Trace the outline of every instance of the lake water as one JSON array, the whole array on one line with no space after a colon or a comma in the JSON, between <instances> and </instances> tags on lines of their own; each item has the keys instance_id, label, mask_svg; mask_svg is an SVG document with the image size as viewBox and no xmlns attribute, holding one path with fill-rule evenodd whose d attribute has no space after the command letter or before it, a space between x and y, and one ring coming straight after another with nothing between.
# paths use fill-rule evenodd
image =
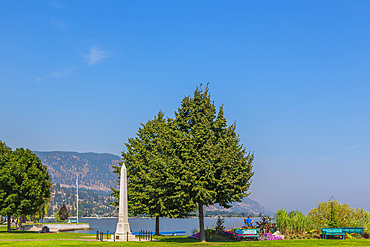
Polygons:
<instances>
[{"instance_id":1,"label":"lake water","mask_svg":"<svg viewBox=\"0 0 370 247\"><path fill-rule=\"evenodd\" d=\"M199 222L198 218L178 219L160 218L160 232L173 231L185 231L186 233L182 235L190 235L195 229L199 229ZM118 218L103 218L99 219L93 218L79 218L79 223L89 223L91 228L94 230L80 231L75 232L92 233L96 233L96 231L108 232L115 232ZM139 232L140 230L149 231L155 231L155 219L145 218L129 218L130 227L132 232ZM227 229L233 228L240 227L244 225L244 218L224 218L225 222L224 224ZM205 218L205 227L211 228L216 225L217 218ZM260 221L260 218L253 218L254 222Z\"/></svg>"}]
</instances>

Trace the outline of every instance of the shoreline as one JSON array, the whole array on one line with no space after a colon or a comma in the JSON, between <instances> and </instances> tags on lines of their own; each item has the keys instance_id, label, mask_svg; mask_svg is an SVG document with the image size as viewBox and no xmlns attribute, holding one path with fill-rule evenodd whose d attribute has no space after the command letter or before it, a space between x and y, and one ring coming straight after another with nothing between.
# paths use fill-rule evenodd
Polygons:
<instances>
[{"instance_id":1,"label":"shoreline","mask_svg":"<svg viewBox=\"0 0 370 247\"><path fill-rule=\"evenodd\" d=\"M118 218L118 216L98 217L88 216L90 217L78 217L80 219L111 219ZM156 219L153 217L127 217L130 219ZM187 219L194 218L198 219L198 217L186 217L188 218L167 218L169 219ZM221 218L241 218L243 219L248 217L231 217L221 216ZM213 217L208 216L203 218L218 218L218 216L211 216ZM55 217L46 217L43 219L55 219ZM74 216L72 216L67 219L76 219L78 218ZM262 218L260 217L250 217L253 219ZM166 218L168 217L160 217L162 218Z\"/></svg>"}]
</instances>

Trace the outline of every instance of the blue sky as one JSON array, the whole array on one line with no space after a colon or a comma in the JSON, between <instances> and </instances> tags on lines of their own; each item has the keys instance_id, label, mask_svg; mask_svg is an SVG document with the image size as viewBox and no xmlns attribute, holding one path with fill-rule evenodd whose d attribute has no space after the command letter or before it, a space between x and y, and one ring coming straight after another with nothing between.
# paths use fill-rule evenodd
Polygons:
<instances>
[{"instance_id":1,"label":"blue sky","mask_svg":"<svg viewBox=\"0 0 370 247\"><path fill-rule=\"evenodd\" d=\"M251 197L270 210L276 211L281 208L306 212L318 202L327 201L332 195L339 201L370 210L369 188L370 112L369 101L370 83L370 1L156 1L46 1L1 1L0 9L0 139L13 148L24 147L36 151L68 151L110 153L120 155L128 138L133 137L141 123L145 123L161 110L169 117L173 117L183 97L193 93L197 85L209 82L211 96L217 106L223 105L229 124L236 122L242 145L255 154L254 169L255 173L251 189Z\"/></svg>"}]
</instances>

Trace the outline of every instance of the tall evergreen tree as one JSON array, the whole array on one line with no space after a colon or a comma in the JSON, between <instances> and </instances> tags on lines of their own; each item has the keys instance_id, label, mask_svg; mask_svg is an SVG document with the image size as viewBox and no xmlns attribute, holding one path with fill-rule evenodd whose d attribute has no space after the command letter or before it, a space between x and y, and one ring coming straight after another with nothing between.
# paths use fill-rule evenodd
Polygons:
<instances>
[{"instance_id":1,"label":"tall evergreen tree","mask_svg":"<svg viewBox=\"0 0 370 247\"><path fill-rule=\"evenodd\" d=\"M174 131L171 127L172 120L166 120L163 113L159 112L155 118L142 125L135 138L130 138L126 144L127 152L122 152L123 161L127 169L128 183L127 187L129 212L133 215L137 215L148 214L156 219L155 235L159 235L159 218L164 216L172 218L181 218L190 216L191 212L195 211L194 203L188 201L190 198L183 194L180 186L181 182L175 171L176 167L179 162L172 147L173 143ZM119 191L114 189L114 194L118 202ZM115 172L120 173L120 167L115 167Z\"/></svg>"},{"instance_id":2,"label":"tall evergreen tree","mask_svg":"<svg viewBox=\"0 0 370 247\"><path fill-rule=\"evenodd\" d=\"M181 106L175 114L174 126L177 133L176 141L173 147L180 162L178 165L179 178L181 182L181 190L192 202L197 204L199 214L200 236L200 241L205 241L204 218L203 207L218 203L226 208L231 206L230 204L235 201L240 201L246 196L251 194L247 192L251 183L253 154L247 153L245 149L239 142L239 138L235 131L236 125L227 126L227 121L223 114L223 107L221 106L217 114L215 105L211 100L208 87L203 91L202 85L195 90L193 97L187 96L181 101Z\"/></svg>"},{"instance_id":3,"label":"tall evergreen tree","mask_svg":"<svg viewBox=\"0 0 370 247\"><path fill-rule=\"evenodd\" d=\"M0 140L0 214L5 215L10 219L11 216L16 216L21 217L37 213L45 204L50 198L50 194L51 180L48 172L46 166L43 166L39 158L28 149L19 148L13 151L2 142ZM10 221L9 219L7 229L10 233Z\"/></svg>"}]
</instances>

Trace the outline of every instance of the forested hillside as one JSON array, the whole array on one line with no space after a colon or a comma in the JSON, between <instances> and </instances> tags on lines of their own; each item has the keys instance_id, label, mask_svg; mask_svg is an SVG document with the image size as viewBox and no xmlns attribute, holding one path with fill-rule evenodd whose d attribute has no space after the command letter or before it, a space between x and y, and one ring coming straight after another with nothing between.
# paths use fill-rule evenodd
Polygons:
<instances>
[{"instance_id":1,"label":"forested hillside","mask_svg":"<svg viewBox=\"0 0 370 247\"><path fill-rule=\"evenodd\" d=\"M115 216L117 213L115 208L109 204L114 201L114 197L107 192L87 189L81 188L79 191L79 216ZM55 184L52 189L52 195L47 214L48 217L59 211L60 207L64 204L66 205L70 216L76 216L76 188L68 188L62 187L58 184Z\"/></svg>"},{"instance_id":2,"label":"forested hillside","mask_svg":"<svg viewBox=\"0 0 370 247\"><path fill-rule=\"evenodd\" d=\"M56 189L56 193L51 202L51 206L55 209L64 203L68 206L70 210L74 211L76 182L76 174L79 174L79 188L81 188L80 201L81 208L80 215L86 215L91 216L95 214L102 215L107 214L115 209L108 204L114 199L110 195L111 191L110 187L118 188L117 180L118 176L113 170L112 165L116 166L121 161L121 157L111 154L85 153L57 151L51 152L43 152L35 151L36 155L40 158L43 165L46 165L51 176ZM234 215L242 213L257 215L261 213L264 215L274 214L265 208L257 202L247 197L240 203L235 202L231 208L227 209L221 207L217 204L206 208L206 211L218 211L220 215L231 213ZM97 209L93 209L94 205L96 205ZM99 194L99 199L95 198ZM105 192L100 194L99 191Z\"/></svg>"},{"instance_id":3,"label":"forested hillside","mask_svg":"<svg viewBox=\"0 0 370 247\"><path fill-rule=\"evenodd\" d=\"M40 158L43 165L47 166L49 172L52 178L52 183L58 183L63 187L75 187L76 181L76 176L78 173L79 179L79 187L110 192L112 187L117 188L118 186L117 180L118 178L117 174L113 173L112 165L117 165L121 161L120 157L112 154L85 153L69 152L56 151L52 152L43 152L35 151L36 155Z\"/></svg>"}]
</instances>

